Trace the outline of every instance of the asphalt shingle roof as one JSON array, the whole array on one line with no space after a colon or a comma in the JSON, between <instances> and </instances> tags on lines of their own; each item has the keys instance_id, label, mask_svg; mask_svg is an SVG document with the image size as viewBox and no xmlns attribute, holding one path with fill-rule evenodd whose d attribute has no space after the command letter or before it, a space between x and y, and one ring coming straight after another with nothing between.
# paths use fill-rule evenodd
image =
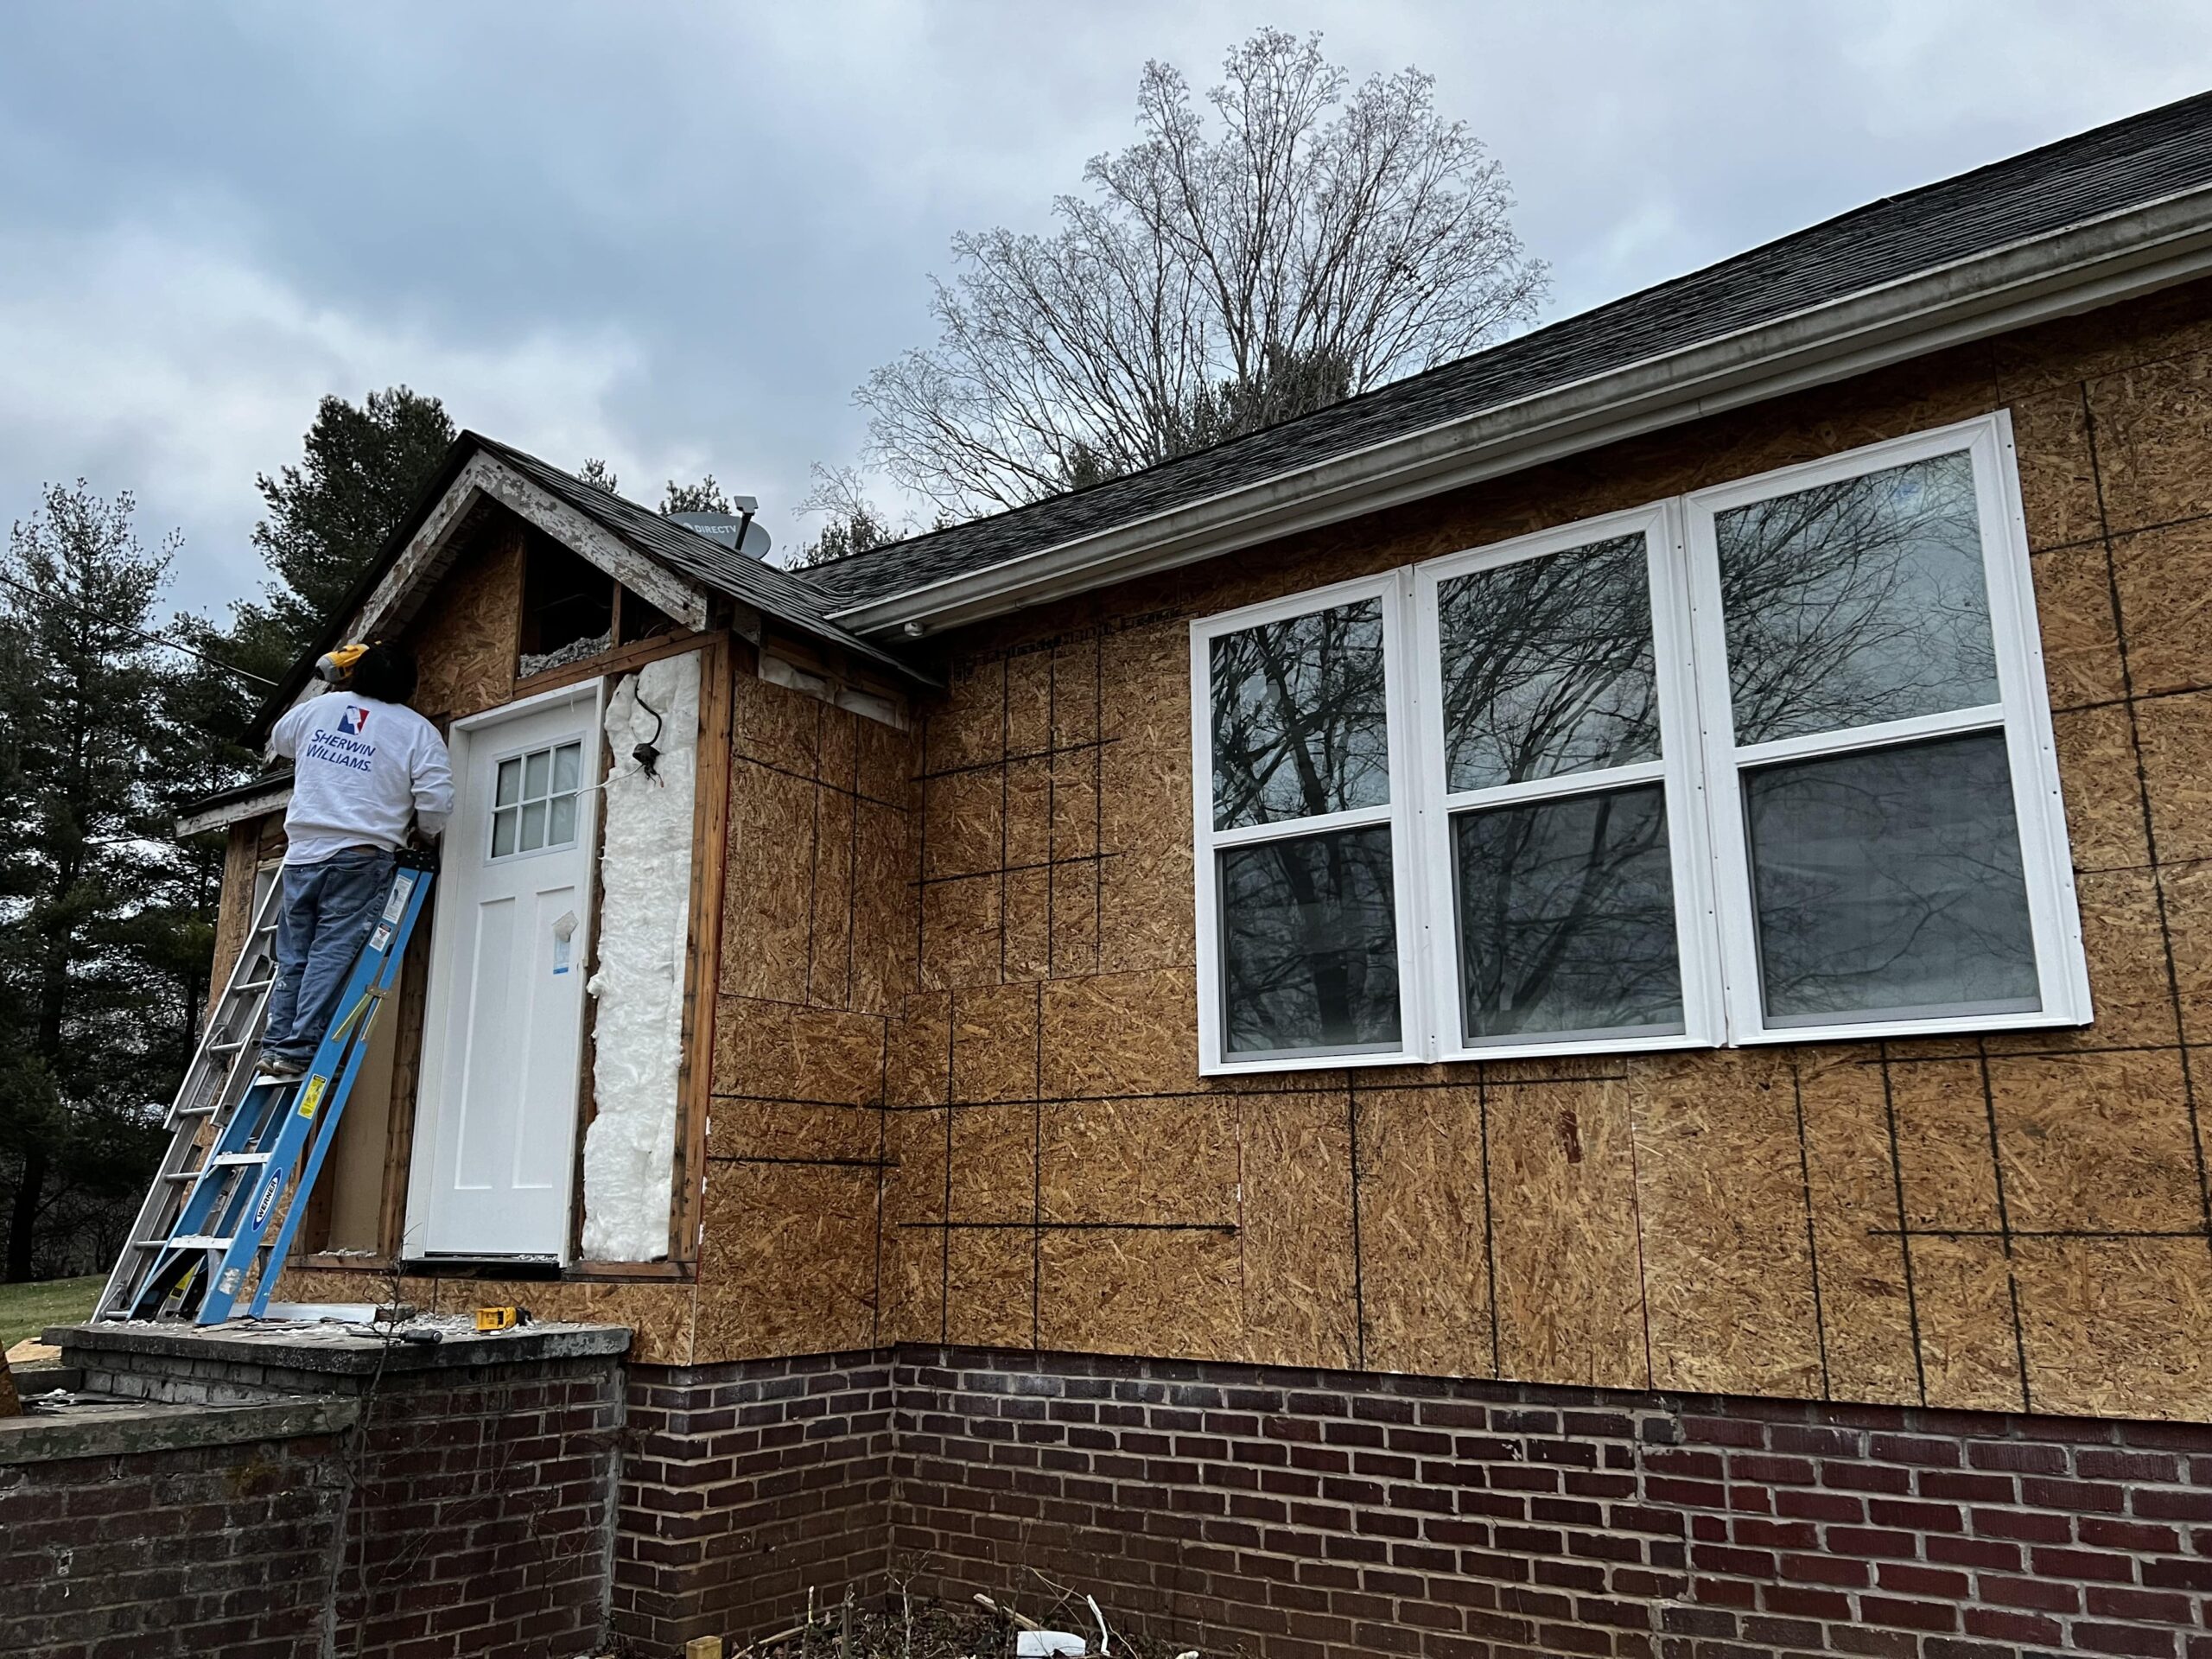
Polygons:
<instances>
[{"instance_id":1,"label":"asphalt shingle roof","mask_svg":"<svg viewBox=\"0 0 2212 1659\"><path fill-rule=\"evenodd\" d=\"M2212 184L2212 93L2206 92L1855 210L1747 252L1315 413L1131 475L817 566L804 574L830 611L904 593L1081 538L1492 408L1705 343L1970 257Z\"/></svg>"}]
</instances>

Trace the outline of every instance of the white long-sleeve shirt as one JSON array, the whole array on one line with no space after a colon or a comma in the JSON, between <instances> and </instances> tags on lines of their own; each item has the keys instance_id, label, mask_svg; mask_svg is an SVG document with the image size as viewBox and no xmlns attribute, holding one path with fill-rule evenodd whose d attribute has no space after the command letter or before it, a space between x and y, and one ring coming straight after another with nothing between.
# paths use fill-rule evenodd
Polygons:
<instances>
[{"instance_id":1,"label":"white long-sleeve shirt","mask_svg":"<svg viewBox=\"0 0 2212 1659\"><path fill-rule=\"evenodd\" d=\"M295 761L293 792L286 817L287 865L316 864L348 848L371 846L395 851L404 846L411 818L427 837L441 834L452 811L454 798L447 747L432 724L410 708L334 690L296 706L279 719L270 735L269 753Z\"/></svg>"}]
</instances>

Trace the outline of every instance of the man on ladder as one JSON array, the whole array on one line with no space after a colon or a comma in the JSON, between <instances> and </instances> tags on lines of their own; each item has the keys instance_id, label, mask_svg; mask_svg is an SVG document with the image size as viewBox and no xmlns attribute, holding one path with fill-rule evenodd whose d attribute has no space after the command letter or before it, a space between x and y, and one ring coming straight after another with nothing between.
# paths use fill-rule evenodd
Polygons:
<instances>
[{"instance_id":1,"label":"man on ladder","mask_svg":"<svg viewBox=\"0 0 2212 1659\"><path fill-rule=\"evenodd\" d=\"M343 647L321 659L318 670L339 688L293 708L276 723L269 752L295 762L276 948L278 974L270 995L257 1075L265 1081L289 1081L302 1075L332 1021L339 995L392 886L395 856L407 843L410 823L425 841L440 836L451 815L454 798L447 747L433 726L408 705L417 682L414 659L399 645L376 643Z\"/></svg>"}]
</instances>

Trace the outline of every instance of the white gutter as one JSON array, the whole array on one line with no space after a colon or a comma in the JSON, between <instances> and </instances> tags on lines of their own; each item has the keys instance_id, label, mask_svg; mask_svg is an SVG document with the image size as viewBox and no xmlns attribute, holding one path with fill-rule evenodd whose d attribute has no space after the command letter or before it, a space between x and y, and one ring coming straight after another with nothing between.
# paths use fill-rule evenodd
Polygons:
<instances>
[{"instance_id":1,"label":"white gutter","mask_svg":"<svg viewBox=\"0 0 2212 1659\"><path fill-rule=\"evenodd\" d=\"M2044 321L2138 296L2212 271L2212 187L2186 192L2047 236L1968 257L1741 332L1509 403L1055 546L831 613L831 620L861 635L957 626L1429 496L1588 449Z\"/></svg>"}]
</instances>

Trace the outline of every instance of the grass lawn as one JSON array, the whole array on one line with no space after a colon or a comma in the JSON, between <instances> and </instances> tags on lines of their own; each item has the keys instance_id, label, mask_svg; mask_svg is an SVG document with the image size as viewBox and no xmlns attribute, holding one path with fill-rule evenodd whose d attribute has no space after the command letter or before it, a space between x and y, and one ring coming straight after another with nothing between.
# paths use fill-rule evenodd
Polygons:
<instances>
[{"instance_id":1,"label":"grass lawn","mask_svg":"<svg viewBox=\"0 0 2212 1659\"><path fill-rule=\"evenodd\" d=\"M0 1352L29 1337L35 1337L48 1325L80 1321L90 1315L105 1281L105 1275L91 1275L59 1281L16 1284L0 1284Z\"/></svg>"}]
</instances>

